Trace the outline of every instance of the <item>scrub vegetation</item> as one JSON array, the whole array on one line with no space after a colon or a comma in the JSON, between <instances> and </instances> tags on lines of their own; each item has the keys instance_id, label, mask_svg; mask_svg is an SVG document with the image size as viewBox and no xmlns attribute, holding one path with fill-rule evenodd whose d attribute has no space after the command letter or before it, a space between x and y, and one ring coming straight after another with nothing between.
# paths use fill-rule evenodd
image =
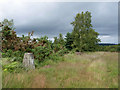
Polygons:
<instances>
[{"instance_id":1,"label":"scrub vegetation","mask_svg":"<svg viewBox=\"0 0 120 90\"><path fill-rule=\"evenodd\" d=\"M2 52L2 60L1 65L2 63L3 79L3 88L32 88L30 87L37 88L35 87L42 88L47 88L51 87L62 88L66 87L72 88L77 87L82 88L89 87L94 87L117 88L118 86L118 57L117 52L119 52L120 51L119 44L118 45L114 45L106 46L99 45L100 40L98 37L99 33L94 30L92 25L91 22L91 13L87 11L86 12L82 12L77 14L74 20L71 24L73 27L71 34L69 31L64 39L63 36L60 32L59 37L54 37L54 42L50 41L47 36L42 37L38 38L31 38L32 35L33 37L34 31L28 33L28 36L23 35L20 37L18 37L15 31L14 24L13 20L4 19L0 24L2 28L0 32L2 48L1 50ZM34 59L36 69L34 70L28 70L22 65L24 53L33 53L35 61Z\"/></svg>"},{"instance_id":2,"label":"scrub vegetation","mask_svg":"<svg viewBox=\"0 0 120 90\"><path fill-rule=\"evenodd\" d=\"M118 53L112 52L89 52L81 55L71 54L67 54L63 56L62 61L55 62L51 60L48 60L42 63L43 65L38 68L34 69L36 70L26 71L22 70L18 73L13 73L7 72L7 71L3 73L3 79L2 84L3 82L3 88L118 88ZM3 62L6 63L8 62Z\"/></svg>"}]
</instances>

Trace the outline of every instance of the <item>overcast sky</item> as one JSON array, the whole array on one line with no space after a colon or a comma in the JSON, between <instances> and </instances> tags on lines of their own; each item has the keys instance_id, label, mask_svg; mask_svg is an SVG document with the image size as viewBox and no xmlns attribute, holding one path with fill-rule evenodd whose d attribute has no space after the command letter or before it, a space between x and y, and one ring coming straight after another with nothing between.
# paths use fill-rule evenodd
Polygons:
<instances>
[{"instance_id":1,"label":"overcast sky","mask_svg":"<svg viewBox=\"0 0 120 90\"><path fill-rule=\"evenodd\" d=\"M16 28L15 31L16 31L18 36L22 36L20 35L24 34L26 35L29 32L33 30L35 31L34 36L35 37L40 37L46 35L47 35L52 41L53 37L60 35L58 34L61 33L65 36L67 32L71 32L73 29L72 25L70 23L75 20L74 19L77 13L81 13L83 11L87 11L91 12L92 17L92 21L93 29L99 33L100 34L99 37L101 39L102 43L118 43L118 3L116 2L74 2L44 2L46 3L40 2L7 2L3 3L0 3L0 21L1 21L5 18L14 20L15 28Z\"/></svg>"}]
</instances>

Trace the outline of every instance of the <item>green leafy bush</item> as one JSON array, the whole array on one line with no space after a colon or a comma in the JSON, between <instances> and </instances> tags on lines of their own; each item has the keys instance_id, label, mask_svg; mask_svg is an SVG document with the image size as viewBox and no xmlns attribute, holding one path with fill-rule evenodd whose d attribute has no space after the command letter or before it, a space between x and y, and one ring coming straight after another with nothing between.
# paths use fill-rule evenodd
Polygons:
<instances>
[{"instance_id":1,"label":"green leafy bush","mask_svg":"<svg viewBox=\"0 0 120 90\"><path fill-rule=\"evenodd\" d=\"M49 56L49 60L50 59L55 61L56 59L57 61L59 57L58 53L53 53Z\"/></svg>"},{"instance_id":2,"label":"green leafy bush","mask_svg":"<svg viewBox=\"0 0 120 90\"><path fill-rule=\"evenodd\" d=\"M9 51L8 49L6 53L2 53L2 57L4 58L8 57L12 59L9 60L13 61L17 61L22 62L24 54L24 52L20 51L14 51L13 53L13 51L9 49Z\"/></svg>"},{"instance_id":3,"label":"green leafy bush","mask_svg":"<svg viewBox=\"0 0 120 90\"><path fill-rule=\"evenodd\" d=\"M7 49L5 53L2 53L2 57L4 58L5 57L12 57L13 53L13 52L10 48L8 51Z\"/></svg>"},{"instance_id":4,"label":"green leafy bush","mask_svg":"<svg viewBox=\"0 0 120 90\"><path fill-rule=\"evenodd\" d=\"M5 71L10 72L19 72L20 70L21 68L22 70L22 64L18 62L12 62L8 64L2 66L3 71L4 71L7 72Z\"/></svg>"},{"instance_id":5,"label":"green leafy bush","mask_svg":"<svg viewBox=\"0 0 120 90\"><path fill-rule=\"evenodd\" d=\"M20 51L17 51L13 52L13 54L12 58L14 58L11 60L15 61L19 61L22 62L24 54L24 52Z\"/></svg>"},{"instance_id":6,"label":"green leafy bush","mask_svg":"<svg viewBox=\"0 0 120 90\"><path fill-rule=\"evenodd\" d=\"M119 45L111 45L107 46L99 46L98 52L99 51L103 51L112 52L116 52L120 51L119 49Z\"/></svg>"},{"instance_id":7,"label":"green leafy bush","mask_svg":"<svg viewBox=\"0 0 120 90\"><path fill-rule=\"evenodd\" d=\"M53 51L49 48L41 46L39 46L33 49L32 50L33 53L36 60L43 61L45 61L43 60L48 58L48 57L52 52Z\"/></svg>"},{"instance_id":8,"label":"green leafy bush","mask_svg":"<svg viewBox=\"0 0 120 90\"><path fill-rule=\"evenodd\" d=\"M40 63L39 64L39 60L35 59L34 61L35 67L38 67Z\"/></svg>"},{"instance_id":9,"label":"green leafy bush","mask_svg":"<svg viewBox=\"0 0 120 90\"><path fill-rule=\"evenodd\" d=\"M117 45L113 45L111 46L106 46L105 51L116 52L118 51L118 46Z\"/></svg>"},{"instance_id":10,"label":"green leafy bush","mask_svg":"<svg viewBox=\"0 0 120 90\"><path fill-rule=\"evenodd\" d=\"M65 49L60 50L56 53L58 53L58 55L63 56L63 55L68 53L68 51L65 47Z\"/></svg>"},{"instance_id":11,"label":"green leafy bush","mask_svg":"<svg viewBox=\"0 0 120 90\"><path fill-rule=\"evenodd\" d=\"M5 58L6 57L6 53L2 53L2 57Z\"/></svg>"}]
</instances>

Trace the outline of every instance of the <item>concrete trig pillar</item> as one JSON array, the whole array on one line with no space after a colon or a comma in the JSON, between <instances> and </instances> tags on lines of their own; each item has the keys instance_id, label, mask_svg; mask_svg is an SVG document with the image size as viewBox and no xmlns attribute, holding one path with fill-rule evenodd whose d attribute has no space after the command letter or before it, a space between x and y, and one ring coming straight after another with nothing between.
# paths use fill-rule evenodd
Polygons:
<instances>
[{"instance_id":1,"label":"concrete trig pillar","mask_svg":"<svg viewBox=\"0 0 120 90\"><path fill-rule=\"evenodd\" d=\"M23 65L24 67L30 69L35 69L34 60L34 55L31 53L26 53L24 54Z\"/></svg>"}]
</instances>

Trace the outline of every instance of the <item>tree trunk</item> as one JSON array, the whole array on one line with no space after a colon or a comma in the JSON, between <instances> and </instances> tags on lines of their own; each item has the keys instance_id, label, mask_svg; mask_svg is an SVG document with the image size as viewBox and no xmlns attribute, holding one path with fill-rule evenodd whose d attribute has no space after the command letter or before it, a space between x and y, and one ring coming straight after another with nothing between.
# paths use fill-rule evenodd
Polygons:
<instances>
[{"instance_id":1,"label":"tree trunk","mask_svg":"<svg viewBox=\"0 0 120 90\"><path fill-rule=\"evenodd\" d=\"M31 53L25 53L24 55L23 64L25 68L31 69L35 69L34 60L34 55Z\"/></svg>"}]
</instances>

